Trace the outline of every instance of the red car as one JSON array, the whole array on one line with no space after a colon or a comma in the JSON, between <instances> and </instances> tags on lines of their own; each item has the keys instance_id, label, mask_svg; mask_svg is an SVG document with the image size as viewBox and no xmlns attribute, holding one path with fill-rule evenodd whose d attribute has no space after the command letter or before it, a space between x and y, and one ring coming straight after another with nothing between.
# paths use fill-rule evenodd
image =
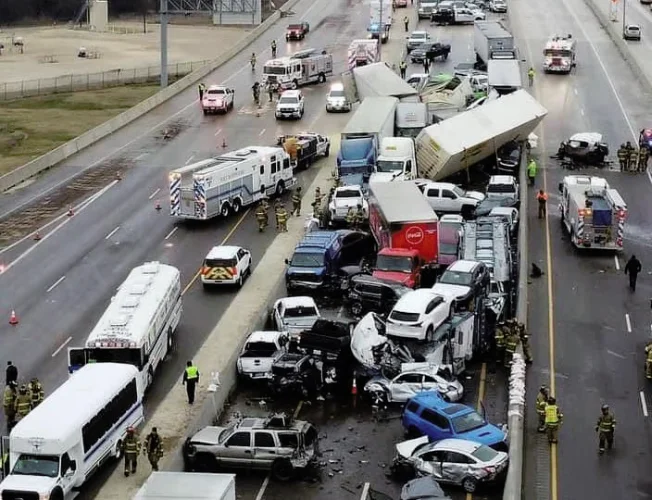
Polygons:
<instances>
[{"instance_id":1,"label":"red car","mask_svg":"<svg viewBox=\"0 0 652 500\"><path fill-rule=\"evenodd\" d=\"M310 27L308 22L302 22L298 24L291 24L287 27L286 32L286 41L295 40L303 40L305 36L309 31Z\"/></svg>"}]
</instances>

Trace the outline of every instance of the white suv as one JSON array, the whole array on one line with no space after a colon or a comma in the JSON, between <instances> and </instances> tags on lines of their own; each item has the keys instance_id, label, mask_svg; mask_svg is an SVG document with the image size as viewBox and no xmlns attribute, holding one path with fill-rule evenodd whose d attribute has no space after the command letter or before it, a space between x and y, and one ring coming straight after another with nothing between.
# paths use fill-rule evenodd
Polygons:
<instances>
[{"instance_id":1,"label":"white suv","mask_svg":"<svg viewBox=\"0 0 652 500\"><path fill-rule=\"evenodd\" d=\"M451 311L451 303L449 298L435 293L428 289L418 289L409 292L400 298L388 316L386 327L386 332L388 336L408 338L429 341L434 340L434 334L436 329L449 318Z\"/></svg>"},{"instance_id":2,"label":"white suv","mask_svg":"<svg viewBox=\"0 0 652 500\"><path fill-rule=\"evenodd\" d=\"M276 105L275 115L276 119L287 118L293 118L300 119L304 113L304 96L300 90L286 90L281 95Z\"/></svg>"},{"instance_id":3,"label":"white suv","mask_svg":"<svg viewBox=\"0 0 652 500\"><path fill-rule=\"evenodd\" d=\"M225 245L213 247L204 260L200 273L202 283L205 289L211 285L234 284L240 287L243 285L244 281L251 273L252 259L249 251L237 246L230 246Z\"/></svg>"}]
</instances>

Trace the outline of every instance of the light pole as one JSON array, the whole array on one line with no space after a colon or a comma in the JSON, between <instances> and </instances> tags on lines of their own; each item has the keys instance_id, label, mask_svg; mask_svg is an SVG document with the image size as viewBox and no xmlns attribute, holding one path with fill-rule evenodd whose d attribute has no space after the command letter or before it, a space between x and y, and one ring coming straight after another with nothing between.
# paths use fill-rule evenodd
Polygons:
<instances>
[{"instance_id":1,"label":"light pole","mask_svg":"<svg viewBox=\"0 0 652 500\"><path fill-rule=\"evenodd\" d=\"M624 37L625 32L626 20L626 0L623 0L623 10L622 29L622 34Z\"/></svg>"},{"instance_id":2,"label":"light pole","mask_svg":"<svg viewBox=\"0 0 652 500\"><path fill-rule=\"evenodd\" d=\"M161 88L166 88L168 84L167 39L168 17L168 4L167 0L160 0L160 61L161 65L160 76L160 84Z\"/></svg>"}]
</instances>

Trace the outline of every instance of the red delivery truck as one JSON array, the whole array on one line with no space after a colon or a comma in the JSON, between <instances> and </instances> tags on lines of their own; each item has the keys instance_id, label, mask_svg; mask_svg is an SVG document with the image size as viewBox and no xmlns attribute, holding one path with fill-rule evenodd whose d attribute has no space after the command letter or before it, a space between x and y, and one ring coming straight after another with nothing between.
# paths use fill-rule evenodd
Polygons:
<instances>
[{"instance_id":1,"label":"red delivery truck","mask_svg":"<svg viewBox=\"0 0 652 500\"><path fill-rule=\"evenodd\" d=\"M419 286L422 267L437 264L438 252L438 217L416 185L411 181L375 182L370 184L369 211L369 220L370 228L378 244L379 250L375 268L373 273L375 277L397 281L407 286L414 287Z\"/></svg>"}]
</instances>

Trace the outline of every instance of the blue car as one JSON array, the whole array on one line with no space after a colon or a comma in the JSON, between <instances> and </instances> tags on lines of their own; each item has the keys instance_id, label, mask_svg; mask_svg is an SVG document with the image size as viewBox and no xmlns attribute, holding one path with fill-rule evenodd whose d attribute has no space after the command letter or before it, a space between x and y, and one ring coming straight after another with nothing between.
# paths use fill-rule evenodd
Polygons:
<instances>
[{"instance_id":1,"label":"blue car","mask_svg":"<svg viewBox=\"0 0 652 500\"><path fill-rule=\"evenodd\" d=\"M488 446L497 451L508 452L507 435L496 426L487 422L480 414L470 407L462 404L446 402L436 391L428 391L417 394L406 403L402 415L402 424L408 435L417 436L426 435L432 441L454 438L477 442Z\"/></svg>"}]
</instances>

